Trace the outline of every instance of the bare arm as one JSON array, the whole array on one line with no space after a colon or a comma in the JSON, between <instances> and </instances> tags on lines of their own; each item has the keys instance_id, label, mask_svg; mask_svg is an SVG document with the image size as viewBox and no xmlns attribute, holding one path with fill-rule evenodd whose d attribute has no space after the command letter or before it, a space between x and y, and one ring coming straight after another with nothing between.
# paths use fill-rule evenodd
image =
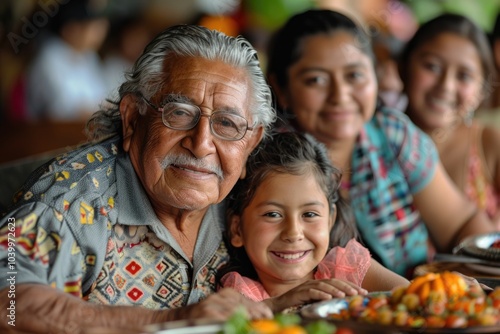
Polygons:
<instances>
[{"instance_id":1,"label":"bare arm","mask_svg":"<svg viewBox=\"0 0 500 334\"><path fill-rule=\"evenodd\" d=\"M420 212L432 239L436 247L439 251L449 252L462 240L467 236L471 235L491 232L495 230L493 223L489 220L485 213L480 210L470 201L465 196L454 184L448 176L440 162L436 168L435 174L431 182L421 191L414 195L414 204Z\"/></svg>"},{"instance_id":2,"label":"bare arm","mask_svg":"<svg viewBox=\"0 0 500 334\"><path fill-rule=\"evenodd\" d=\"M1 330L16 329L11 333L77 333L80 328L98 326L124 328L138 328L142 325L169 320L169 312L163 312L131 307L108 307L89 303L45 285L35 284L20 284L16 286L15 303L15 327L10 326L3 320L8 318L5 313L9 302L6 289L0 291L0 300L2 321L0 326L6 326Z\"/></svg>"},{"instance_id":3,"label":"bare arm","mask_svg":"<svg viewBox=\"0 0 500 334\"><path fill-rule=\"evenodd\" d=\"M373 259L371 259L371 264L364 278L361 286L365 289L370 292L385 291L389 291L398 286L405 286L409 284L409 281L405 278L381 265L381 264Z\"/></svg>"},{"instance_id":4,"label":"bare arm","mask_svg":"<svg viewBox=\"0 0 500 334\"><path fill-rule=\"evenodd\" d=\"M500 132L497 128L489 127L488 126L484 128L482 142L484 157L486 161L486 165L487 170L483 171L491 178L491 182L495 192L500 195L500 150L497 148L500 144ZM500 231L500 207L497 207L496 215L491 219L495 222L496 229Z\"/></svg>"},{"instance_id":5,"label":"bare arm","mask_svg":"<svg viewBox=\"0 0 500 334\"><path fill-rule=\"evenodd\" d=\"M78 333L82 330L89 327L123 328L132 331L148 324L158 323L176 320L203 318L215 320L225 320L231 316L238 305L244 306L251 318L267 318L272 317L272 312L264 304L251 302L232 289L225 289L216 294L210 296L200 303L181 308L169 310L153 310L140 307L126 306L103 306L89 303L45 285L35 284L20 284L16 286L15 301L15 327L8 324L7 319L8 312L7 308L12 299L8 298L7 289L0 290L0 316L2 320L0 324L0 333Z\"/></svg>"}]
</instances>

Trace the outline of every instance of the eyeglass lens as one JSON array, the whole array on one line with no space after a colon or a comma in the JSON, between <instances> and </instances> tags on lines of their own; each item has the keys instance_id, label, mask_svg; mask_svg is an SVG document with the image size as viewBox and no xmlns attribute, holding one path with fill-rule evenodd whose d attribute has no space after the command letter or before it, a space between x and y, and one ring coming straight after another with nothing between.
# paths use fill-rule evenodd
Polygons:
<instances>
[{"instance_id":1,"label":"eyeglass lens","mask_svg":"<svg viewBox=\"0 0 500 334\"><path fill-rule=\"evenodd\" d=\"M202 115L200 110L197 106L181 103L167 103L163 108L162 119L164 124L170 128L180 130L188 130L194 128L198 123L201 117L204 116L209 117L211 129L213 134L223 139L232 140L237 140L242 138L246 132L248 123L247 123L246 119L238 115L225 112L214 112L211 116Z\"/></svg>"}]
</instances>

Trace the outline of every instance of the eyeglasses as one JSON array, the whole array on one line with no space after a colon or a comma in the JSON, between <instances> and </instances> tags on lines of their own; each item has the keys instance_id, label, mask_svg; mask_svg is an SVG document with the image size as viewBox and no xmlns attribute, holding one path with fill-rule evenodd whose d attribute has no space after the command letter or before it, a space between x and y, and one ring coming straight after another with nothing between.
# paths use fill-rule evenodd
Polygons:
<instances>
[{"instance_id":1,"label":"eyeglasses","mask_svg":"<svg viewBox=\"0 0 500 334\"><path fill-rule=\"evenodd\" d=\"M162 113L162 120L164 125L170 129L179 130L189 130L194 128L198 123L202 116L209 117L211 133L216 137L223 140L234 141L242 139L248 130L252 131L254 128L248 127L248 121L242 116L222 111L215 112L210 115L206 115L202 114L201 110L198 106L190 104L177 102L168 102L162 107L158 107L153 104L142 95L143 100L152 108Z\"/></svg>"}]
</instances>

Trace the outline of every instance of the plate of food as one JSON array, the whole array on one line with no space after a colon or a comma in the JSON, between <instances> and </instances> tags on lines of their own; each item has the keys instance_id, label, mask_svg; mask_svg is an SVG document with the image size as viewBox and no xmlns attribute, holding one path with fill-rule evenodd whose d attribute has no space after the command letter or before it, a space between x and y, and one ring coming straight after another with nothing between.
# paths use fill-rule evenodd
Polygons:
<instances>
[{"instance_id":1,"label":"plate of food","mask_svg":"<svg viewBox=\"0 0 500 334\"><path fill-rule=\"evenodd\" d=\"M454 248L453 253L458 254L463 254L491 261L496 261L500 262L500 232L493 232L490 233L473 236L468 237L461 242L458 246Z\"/></svg>"},{"instance_id":2,"label":"plate of food","mask_svg":"<svg viewBox=\"0 0 500 334\"><path fill-rule=\"evenodd\" d=\"M221 333L223 328L223 323L219 322L200 320L179 320L165 323L150 325L145 327L142 333L161 334L214 334Z\"/></svg>"},{"instance_id":3,"label":"plate of food","mask_svg":"<svg viewBox=\"0 0 500 334\"><path fill-rule=\"evenodd\" d=\"M450 272L444 272L439 274L431 273L415 278L408 287L399 287L390 292L372 293L366 296L353 296L341 299L334 299L305 306L300 312L304 319L325 319L352 329L357 333L446 333L450 334L473 333L500 333L500 288L487 292L481 289L479 285L468 285L461 275Z\"/></svg>"},{"instance_id":4,"label":"plate of food","mask_svg":"<svg viewBox=\"0 0 500 334\"><path fill-rule=\"evenodd\" d=\"M271 333L288 334L355 334L342 326L337 326L330 322L320 319L305 321L296 313L282 314L276 314L273 319L263 319L249 320L243 310L236 310L234 314L225 322L217 322L198 320L189 320L175 321L162 324L152 325L147 326L140 334L267 334Z\"/></svg>"}]
</instances>

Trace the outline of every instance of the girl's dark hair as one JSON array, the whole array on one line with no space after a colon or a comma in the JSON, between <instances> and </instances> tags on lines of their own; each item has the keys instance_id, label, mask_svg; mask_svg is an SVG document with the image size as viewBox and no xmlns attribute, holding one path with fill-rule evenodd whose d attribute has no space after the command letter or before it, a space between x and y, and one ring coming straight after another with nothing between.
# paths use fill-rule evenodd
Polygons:
<instances>
[{"instance_id":1,"label":"girl's dark hair","mask_svg":"<svg viewBox=\"0 0 500 334\"><path fill-rule=\"evenodd\" d=\"M340 170L331 164L324 145L315 140L311 135L294 132L283 132L274 134L270 139L263 141L248 159L246 166L246 178L239 180L228 196L227 201L227 223L229 223L232 215L241 216L244 210L249 204L253 198L257 189L267 176L272 173L299 175L312 172L325 194L330 206L330 212L336 208L337 214L335 223L330 233L330 248L338 245L343 246L351 239L358 237L356 226L347 205L341 198L338 190L342 174ZM230 263L217 274L220 279L228 271L238 271L241 275L257 280L257 275L247 255L244 247L234 248L230 242L230 229L228 225L225 234L226 242L230 256Z\"/></svg>"},{"instance_id":2,"label":"girl's dark hair","mask_svg":"<svg viewBox=\"0 0 500 334\"><path fill-rule=\"evenodd\" d=\"M473 43L480 57L484 81L483 90L489 90L493 82L495 70L491 47L486 33L481 28L468 18L460 14L446 13L438 16L421 25L415 34L406 44L400 56L399 71L403 82L406 82L410 58L415 51L417 49L430 40L443 33L451 33L462 37Z\"/></svg>"},{"instance_id":3,"label":"girl's dark hair","mask_svg":"<svg viewBox=\"0 0 500 334\"><path fill-rule=\"evenodd\" d=\"M331 34L341 31L345 31L353 35L356 39L359 49L374 60L375 59L372 48L370 37L361 26L356 24L352 19L340 13L334 11L322 9L312 9L293 16L278 30L271 37L268 46L267 55L268 59L267 68L267 77L273 76L280 87L284 87L288 84L287 69L300 59L304 40L308 37L323 34Z\"/></svg>"}]
</instances>

